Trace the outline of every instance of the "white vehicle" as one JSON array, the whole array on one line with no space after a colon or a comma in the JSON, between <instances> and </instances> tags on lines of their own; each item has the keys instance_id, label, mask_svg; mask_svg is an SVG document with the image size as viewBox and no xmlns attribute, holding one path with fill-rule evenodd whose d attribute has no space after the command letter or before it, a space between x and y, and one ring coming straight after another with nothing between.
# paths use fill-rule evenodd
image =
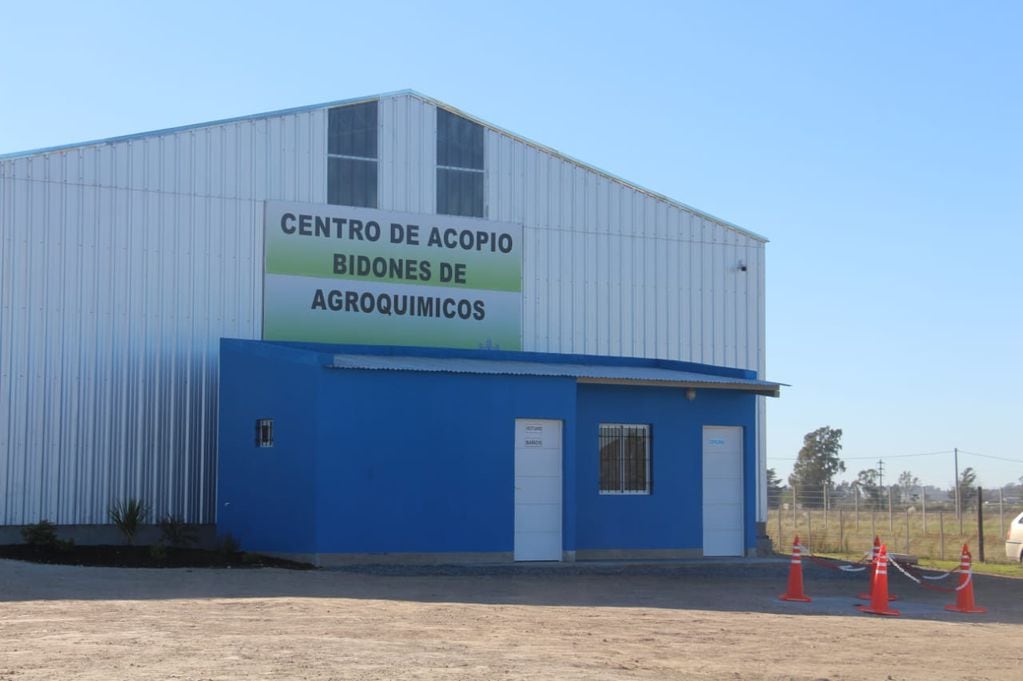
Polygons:
<instances>
[{"instance_id":1,"label":"white vehicle","mask_svg":"<svg viewBox=\"0 0 1023 681\"><path fill-rule=\"evenodd\" d=\"M1018 560L1023 564L1023 513L1020 514L1014 518L1007 533L1005 548L1007 557L1013 560Z\"/></svg>"}]
</instances>

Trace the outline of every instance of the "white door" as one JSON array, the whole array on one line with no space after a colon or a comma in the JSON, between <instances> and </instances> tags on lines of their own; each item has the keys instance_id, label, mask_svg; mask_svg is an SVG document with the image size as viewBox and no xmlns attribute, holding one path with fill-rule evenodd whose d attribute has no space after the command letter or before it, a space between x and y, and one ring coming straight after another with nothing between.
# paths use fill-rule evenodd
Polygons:
<instances>
[{"instance_id":1,"label":"white door","mask_svg":"<svg viewBox=\"0 0 1023 681\"><path fill-rule=\"evenodd\" d=\"M743 429L739 427L716 427L706 426L703 430L703 552L704 556L743 556L743 450L742 441Z\"/></svg>"},{"instance_id":2,"label":"white door","mask_svg":"<svg viewBox=\"0 0 1023 681\"><path fill-rule=\"evenodd\" d=\"M555 420L517 419L515 426L515 473L514 560L521 561L562 560L562 423Z\"/></svg>"}]
</instances>

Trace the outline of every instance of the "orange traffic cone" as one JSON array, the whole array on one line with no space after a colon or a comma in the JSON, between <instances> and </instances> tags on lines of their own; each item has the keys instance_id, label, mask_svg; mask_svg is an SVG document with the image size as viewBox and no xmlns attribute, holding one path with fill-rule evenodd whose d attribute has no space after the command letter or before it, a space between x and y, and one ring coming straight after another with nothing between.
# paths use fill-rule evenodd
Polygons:
<instances>
[{"instance_id":1,"label":"orange traffic cone","mask_svg":"<svg viewBox=\"0 0 1023 681\"><path fill-rule=\"evenodd\" d=\"M801 547L798 535L794 539L794 540L788 580L787 592L779 597L782 600L789 601L810 602L812 599L806 596L803 591L803 583L801 563Z\"/></svg>"},{"instance_id":2,"label":"orange traffic cone","mask_svg":"<svg viewBox=\"0 0 1023 681\"><path fill-rule=\"evenodd\" d=\"M876 576L877 560L881 544L878 535L875 535L872 551L872 557L870 569L870 582L869 591L857 595L857 598L863 600L871 600L874 589L874 585ZM899 600L896 595L889 593L888 598L889 601Z\"/></svg>"},{"instance_id":3,"label":"orange traffic cone","mask_svg":"<svg viewBox=\"0 0 1023 681\"><path fill-rule=\"evenodd\" d=\"M882 545L879 552L870 605L856 605L860 611L879 615L896 616L901 615L900 611L888 608L889 597L887 587L887 565L888 561L886 545Z\"/></svg>"},{"instance_id":4,"label":"orange traffic cone","mask_svg":"<svg viewBox=\"0 0 1023 681\"><path fill-rule=\"evenodd\" d=\"M986 608L976 606L974 599L971 561L972 557L966 543L962 548L959 584L957 588L955 605L946 605L945 610L964 613L983 613L988 612Z\"/></svg>"},{"instance_id":5,"label":"orange traffic cone","mask_svg":"<svg viewBox=\"0 0 1023 681\"><path fill-rule=\"evenodd\" d=\"M857 599L870 600L874 586L878 553L879 555L880 543L879 536L875 535L872 551L870 569L870 582L868 591L857 595Z\"/></svg>"}]
</instances>

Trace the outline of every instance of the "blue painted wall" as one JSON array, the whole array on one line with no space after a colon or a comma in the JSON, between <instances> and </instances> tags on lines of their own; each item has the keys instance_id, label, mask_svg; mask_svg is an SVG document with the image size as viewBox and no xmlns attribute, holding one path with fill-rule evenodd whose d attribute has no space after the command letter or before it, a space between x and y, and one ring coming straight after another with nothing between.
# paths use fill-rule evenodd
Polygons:
<instances>
[{"instance_id":1,"label":"blue painted wall","mask_svg":"<svg viewBox=\"0 0 1023 681\"><path fill-rule=\"evenodd\" d=\"M726 390L699 390L696 401L687 401L681 389L583 384L567 378L327 369L334 352L529 359L533 361L568 361L565 356L530 353L483 353L223 340L221 351L220 449L218 488L218 529L236 536L247 550L295 553L460 552L512 552L514 525L514 426L516 417L563 420L564 550L702 548L702 425L740 426L744 427L747 547L754 546L755 397ZM599 495L598 425L602 423L650 423L653 435L653 493L649 495ZM275 447L262 449L254 444L255 420L266 417L275 418ZM675 368L682 363L657 363Z\"/></svg>"},{"instance_id":2,"label":"blue painted wall","mask_svg":"<svg viewBox=\"0 0 1023 681\"><path fill-rule=\"evenodd\" d=\"M312 490L315 483L315 440L318 398L315 377L321 371L316 354L263 344L224 340L221 344L217 510L218 533L233 535L245 550L295 553L310 552L315 543L316 515ZM261 418L274 418L274 447L262 448L255 445L255 422Z\"/></svg>"},{"instance_id":3,"label":"blue painted wall","mask_svg":"<svg viewBox=\"0 0 1023 681\"><path fill-rule=\"evenodd\" d=\"M316 487L318 523L316 544L320 552L493 552L513 550L514 512L514 422L516 418L572 419L575 406L574 379L375 371L323 370L319 378L320 430Z\"/></svg>"},{"instance_id":4,"label":"blue painted wall","mask_svg":"<svg viewBox=\"0 0 1023 681\"><path fill-rule=\"evenodd\" d=\"M702 434L704 425L744 427L744 478L747 500L753 500L755 461L755 397L733 391L698 390L695 401L686 400L683 390L670 388L580 384L578 388L576 504L577 518L577 549L702 549ZM598 436L600 423L624 423L649 424L651 428L652 493L648 495L630 494L599 494L599 467ZM746 504L746 547L755 546L755 507L751 502Z\"/></svg>"}]
</instances>

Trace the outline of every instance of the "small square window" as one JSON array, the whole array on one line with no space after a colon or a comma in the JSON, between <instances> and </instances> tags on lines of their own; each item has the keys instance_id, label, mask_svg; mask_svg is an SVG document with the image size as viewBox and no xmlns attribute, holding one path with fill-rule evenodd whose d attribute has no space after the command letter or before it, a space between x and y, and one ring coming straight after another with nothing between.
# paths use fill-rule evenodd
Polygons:
<instances>
[{"instance_id":1,"label":"small square window","mask_svg":"<svg viewBox=\"0 0 1023 681\"><path fill-rule=\"evenodd\" d=\"M331 156L328 160L328 204L377 208L377 162Z\"/></svg>"},{"instance_id":2,"label":"small square window","mask_svg":"<svg viewBox=\"0 0 1023 681\"><path fill-rule=\"evenodd\" d=\"M651 480L651 441L649 425L624 424L600 424L599 429L599 461L600 471L599 490L601 494L650 494L652 489Z\"/></svg>"},{"instance_id":3,"label":"small square window","mask_svg":"<svg viewBox=\"0 0 1023 681\"><path fill-rule=\"evenodd\" d=\"M437 109L437 164L441 166L480 170L484 170L484 130L482 126L443 109Z\"/></svg>"},{"instance_id":4,"label":"small square window","mask_svg":"<svg viewBox=\"0 0 1023 681\"><path fill-rule=\"evenodd\" d=\"M351 156L369 159L377 159L378 132L377 101L366 102L366 103L330 109L328 121L328 154L333 155Z\"/></svg>"},{"instance_id":5,"label":"small square window","mask_svg":"<svg viewBox=\"0 0 1023 681\"><path fill-rule=\"evenodd\" d=\"M273 419L268 418L256 419L256 433L255 442L257 447L273 447Z\"/></svg>"},{"instance_id":6,"label":"small square window","mask_svg":"<svg viewBox=\"0 0 1023 681\"><path fill-rule=\"evenodd\" d=\"M437 210L438 214L478 217L484 217L483 203L483 183L484 177L482 172L469 171L447 168L438 168L437 175Z\"/></svg>"}]
</instances>

